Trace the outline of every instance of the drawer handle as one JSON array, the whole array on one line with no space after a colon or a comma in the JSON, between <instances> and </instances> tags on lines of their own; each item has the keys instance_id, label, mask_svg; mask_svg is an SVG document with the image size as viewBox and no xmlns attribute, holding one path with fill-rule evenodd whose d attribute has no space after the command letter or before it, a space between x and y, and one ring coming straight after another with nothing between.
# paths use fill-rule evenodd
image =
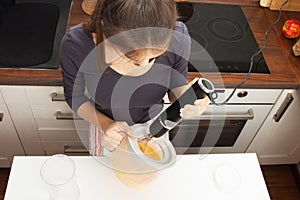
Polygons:
<instances>
[{"instance_id":1,"label":"drawer handle","mask_svg":"<svg viewBox=\"0 0 300 200\"><path fill-rule=\"evenodd\" d=\"M72 147L74 148L70 147L72 146L64 145L64 153L89 153L89 151L84 148L76 147Z\"/></svg>"},{"instance_id":2,"label":"drawer handle","mask_svg":"<svg viewBox=\"0 0 300 200\"><path fill-rule=\"evenodd\" d=\"M57 111L56 114L56 120L81 120L83 119L78 116L76 115L73 115L73 113L62 113L61 111Z\"/></svg>"},{"instance_id":3,"label":"drawer handle","mask_svg":"<svg viewBox=\"0 0 300 200\"><path fill-rule=\"evenodd\" d=\"M204 114L196 118L192 118L194 119L205 120L225 120L223 119L230 120L252 120L254 118L254 114L252 109L249 109L246 113L228 114L222 115L224 114L208 114L210 113Z\"/></svg>"},{"instance_id":4,"label":"drawer handle","mask_svg":"<svg viewBox=\"0 0 300 200\"><path fill-rule=\"evenodd\" d=\"M53 92L51 95L52 99L52 101L65 101L65 97L64 94L60 94L60 93Z\"/></svg>"},{"instance_id":5,"label":"drawer handle","mask_svg":"<svg viewBox=\"0 0 300 200\"><path fill-rule=\"evenodd\" d=\"M282 117L292 102L293 100L294 99L292 94L290 93L288 93L282 104L274 115L273 118L275 122L279 122Z\"/></svg>"},{"instance_id":6,"label":"drawer handle","mask_svg":"<svg viewBox=\"0 0 300 200\"><path fill-rule=\"evenodd\" d=\"M3 120L4 114L5 113L0 113L0 122Z\"/></svg>"}]
</instances>

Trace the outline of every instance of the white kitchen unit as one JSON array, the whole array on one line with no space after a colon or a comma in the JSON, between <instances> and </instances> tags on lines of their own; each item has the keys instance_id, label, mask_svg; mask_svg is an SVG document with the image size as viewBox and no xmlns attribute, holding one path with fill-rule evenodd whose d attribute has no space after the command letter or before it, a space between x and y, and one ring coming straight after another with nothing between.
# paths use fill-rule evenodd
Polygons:
<instances>
[{"instance_id":1,"label":"white kitchen unit","mask_svg":"<svg viewBox=\"0 0 300 200\"><path fill-rule=\"evenodd\" d=\"M279 164L298 163L300 160L300 123L299 119L300 113L300 97L299 90L284 90L277 101L261 128L249 147L247 152L257 152L259 160L261 164Z\"/></svg>"},{"instance_id":2,"label":"white kitchen unit","mask_svg":"<svg viewBox=\"0 0 300 200\"><path fill-rule=\"evenodd\" d=\"M79 200L92 200L96 199L115 200L125 199L138 200L166 200L168 199L181 200L185 199L190 200L208 199L219 200L271 200L256 156L256 154L221 154L199 155L187 155L179 156L175 164L168 168L160 170L152 183L146 188L142 190L136 190L128 187L117 178L112 169L99 162L106 157L96 159L90 156L82 157L81 156L71 157L75 162L77 183L80 191L80 196ZM48 157L32 157L15 157L9 179L4 200L14 200L18 199L27 200L49 200L48 185L40 178L40 170L44 162ZM26 184L23 183L26 179Z\"/></svg>"},{"instance_id":3,"label":"white kitchen unit","mask_svg":"<svg viewBox=\"0 0 300 200\"><path fill-rule=\"evenodd\" d=\"M76 154L81 154L87 152L86 148L81 142L86 140L88 132L88 124L77 116L73 116L73 112L64 100L64 96L63 87L30 86L26 86L25 89L30 107L34 118L36 123L37 131L41 140L44 150L46 155L51 155L59 153Z\"/></svg>"},{"instance_id":4,"label":"white kitchen unit","mask_svg":"<svg viewBox=\"0 0 300 200\"><path fill-rule=\"evenodd\" d=\"M82 154L82 152L86 152L86 148L82 144L81 140L78 136L77 131L74 124L72 111L68 106L64 100L63 91L63 87L59 86L55 87L49 86L0 86L3 98L6 103L13 125L24 149L26 155L50 155L58 153L77 154ZM87 127L83 128L82 123L77 123L81 126L76 127L83 133L83 132L87 134Z\"/></svg>"},{"instance_id":5,"label":"white kitchen unit","mask_svg":"<svg viewBox=\"0 0 300 200\"><path fill-rule=\"evenodd\" d=\"M5 102L2 96L2 93L0 89L0 167L10 167L12 163L13 157L15 155L25 155L25 153L22 146L18 136L17 132L13 123Z\"/></svg>"},{"instance_id":6,"label":"white kitchen unit","mask_svg":"<svg viewBox=\"0 0 300 200\"><path fill-rule=\"evenodd\" d=\"M38 134L37 129L35 122L28 100L25 90L25 87L21 86L1 86L1 90L3 95L3 97L6 103L14 125L23 147L25 151L26 155L44 155L44 151Z\"/></svg>"}]
</instances>

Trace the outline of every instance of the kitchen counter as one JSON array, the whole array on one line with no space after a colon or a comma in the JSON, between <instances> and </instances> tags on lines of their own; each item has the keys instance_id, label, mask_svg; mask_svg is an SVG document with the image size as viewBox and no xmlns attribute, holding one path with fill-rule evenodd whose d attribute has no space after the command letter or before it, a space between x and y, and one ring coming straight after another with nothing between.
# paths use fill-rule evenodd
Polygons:
<instances>
[{"instance_id":1,"label":"kitchen counter","mask_svg":"<svg viewBox=\"0 0 300 200\"><path fill-rule=\"evenodd\" d=\"M76 178L80 191L80 200L104 199L109 200L116 200L129 198L132 200L146 200L185 199L194 200L198 199L247 200L271 200L255 153L251 153L243 154L220 154L198 155L189 155L179 156L176 162L172 167L159 171L154 181L146 188L142 190L135 190L128 187L117 179L113 171L92 157L89 156L83 157L78 156L70 157L74 160L76 169ZM27 200L49 200L47 186L42 180L40 176L40 169L45 160L50 157L27 156L21 157L19 156L14 158L4 200L14 200L18 199ZM106 158L97 158L101 160Z\"/></svg>"},{"instance_id":2,"label":"kitchen counter","mask_svg":"<svg viewBox=\"0 0 300 200\"><path fill-rule=\"evenodd\" d=\"M300 12L283 12L282 18L278 24L272 30L269 35L269 42L267 43L267 47L263 52L264 57L271 72L269 75L263 74L251 74L247 82L243 87L252 88L297 88L300 84L300 57L295 57L292 52L292 47L296 40L292 40L284 38L281 32L281 28L285 20L291 18L300 19ZM39 69L24 69L0 68L0 85L34 85L57 86L62 86L61 68L55 70ZM260 47L263 45L264 39L264 34L270 24L277 19L278 11L271 11L267 8L260 7L258 1L244 0L206 0L200 2L224 3L229 4L242 5L242 9L246 17L256 39ZM233 87L243 80L245 74L237 74L225 73L221 74L209 73L200 73L190 72L188 76L190 80L200 76L210 79L216 86L224 84L227 87ZM81 0L74 0L69 21L68 28L76 24L86 21L88 17L81 9Z\"/></svg>"}]
</instances>

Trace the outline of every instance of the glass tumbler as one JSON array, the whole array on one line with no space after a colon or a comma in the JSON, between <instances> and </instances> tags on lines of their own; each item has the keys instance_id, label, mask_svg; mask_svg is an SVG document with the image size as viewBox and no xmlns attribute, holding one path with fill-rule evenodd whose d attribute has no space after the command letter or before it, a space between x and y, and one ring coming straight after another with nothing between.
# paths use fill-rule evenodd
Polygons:
<instances>
[{"instance_id":1,"label":"glass tumbler","mask_svg":"<svg viewBox=\"0 0 300 200\"><path fill-rule=\"evenodd\" d=\"M50 200L78 200L80 195L80 191L78 186L76 182L75 171L76 173L75 165L74 161L66 155L61 154L57 154L52 156L46 160L43 164L41 168L40 173L42 179L48 186L49 190L49 194Z\"/></svg>"}]
</instances>

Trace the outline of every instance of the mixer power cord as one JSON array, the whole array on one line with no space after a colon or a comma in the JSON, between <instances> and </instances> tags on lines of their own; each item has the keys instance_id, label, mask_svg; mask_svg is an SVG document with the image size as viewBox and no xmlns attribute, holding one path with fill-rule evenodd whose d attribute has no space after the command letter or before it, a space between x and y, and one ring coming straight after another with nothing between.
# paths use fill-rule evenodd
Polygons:
<instances>
[{"instance_id":1,"label":"mixer power cord","mask_svg":"<svg viewBox=\"0 0 300 200\"><path fill-rule=\"evenodd\" d=\"M278 17L268 28L265 33L265 37L263 46L256 52L251 56L249 70L244 78L233 90L223 102L215 102L216 98L217 100L218 95L214 92L210 95L210 99L214 105L224 105L228 103L228 102L233 96L236 90L246 83L245 82L248 80L248 79L251 73L253 67L254 57L260 54L266 47L270 30L280 21L282 13L282 9L285 4L288 3L289 0L285 0L281 5L279 11Z\"/></svg>"}]
</instances>

